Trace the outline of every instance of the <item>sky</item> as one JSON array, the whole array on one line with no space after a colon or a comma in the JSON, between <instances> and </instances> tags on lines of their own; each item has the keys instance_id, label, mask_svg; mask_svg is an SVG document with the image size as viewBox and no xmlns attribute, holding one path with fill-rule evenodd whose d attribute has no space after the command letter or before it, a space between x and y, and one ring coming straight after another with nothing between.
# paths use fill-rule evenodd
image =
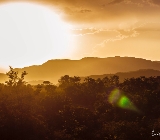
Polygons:
<instances>
[{"instance_id":1,"label":"sky","mask_svg":"<svg viewBox=\"0 0 160 140\"><path fill-rule=\"evenodd\" d=\"M71 34L70 47L68 48L71 52L66 55L58 55L53 58L59 58L80 59L84 57L99 57L103 58L106 57L123 56L142 58L155 61L155 60L160 61L160 54L159 56L160 48L160 0L44 0L13 0L16 2L25 2L39 4L44 6L54 11L54 13L58 15L69 27ZM4 3L11 2L8 0L1 1L0 5ZM65 40L66 36L62 36L59 42ZM64 52L68 49L65 47ZM61 26L57 26L57 28L61 28Z\"/></svg>"}]
</instances>

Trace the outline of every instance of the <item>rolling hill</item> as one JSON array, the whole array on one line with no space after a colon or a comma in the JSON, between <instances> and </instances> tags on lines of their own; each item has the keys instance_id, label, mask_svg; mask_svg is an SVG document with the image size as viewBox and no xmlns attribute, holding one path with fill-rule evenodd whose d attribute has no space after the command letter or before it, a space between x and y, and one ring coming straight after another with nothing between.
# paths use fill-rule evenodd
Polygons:
<instances>
[{"instance_id":1,"label":"rolling hill","mask_svg":"<svg viewBox=\"0 0 160 140\"><path fill-rule=\"evenodd\" d=\"M120 81L123 81L124 78L136 77L141 76L147 76L145 77L152 76L160 76L160 64L159 62L147 60L139 58L129 57L121 57L117 56L115 57L103 58L89 57L78 60L61 59L51 60L50 60L46 62L41 65L37 65L21 68L14 69L20 73L23 71L27 71L28 74L25 79L28 81L48 80L55 84L56 84L59 78L64 75L77 76L84 78L84 77L88 76L97 78L107 76L114 74L120 76ZM5 74L0 74L0 82L6 78Z\"/></svg>"},{"instance_id":2,"label":"rolling hill","mask_svg":"<svg viewBox=\"0 0 160 140\"><path fill-rule=\"evenodd\" d=\"M148 69L140 69L142 70L127 72L120 72L113 74L109 74L97 75L93 75L87 76L94 79L98 79L99 78L101 79L107 76L109 77L115 75L119 76L119 81L122 82L126 79L129 78L134 78L132 77L136 78L142 76L149 77L154 76L152 77L160 76L160 71L156 70ZM81 77L82 82L86 77Z\"/></svg>"}]
</instances>

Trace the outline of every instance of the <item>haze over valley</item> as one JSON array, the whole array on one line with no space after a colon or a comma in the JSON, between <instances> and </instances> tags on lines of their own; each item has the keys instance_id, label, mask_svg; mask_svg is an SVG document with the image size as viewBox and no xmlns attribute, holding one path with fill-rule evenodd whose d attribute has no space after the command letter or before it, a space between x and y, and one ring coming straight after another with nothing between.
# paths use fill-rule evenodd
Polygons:
<instances>
[{"instance_id":1,"label":"haze over valley","mask_svg":"<svg viewBox=\"0 0 160 140\"><path fill-rule=\"evenodd\" d=\"M42 81L49 81L54 84L57 84L60 77L65 75L82 77L83 80L85 76L86 77L95 77L95 79L100 78L107 76L114 75L114 74L120 77L120 81L122 82L125 78L129 78L143 76L149 77L150 76L160 76L160 63L156 61L147 60L139 58L129 57L123 57L115 56L117 57L101 58L93 57L83 58L79 60L60 59L54 60L50 60L46 62L41 65L35 65L27 67L21 68L23 69L17 68L15 68L15 71L17 71L21 74L25 70L28 74L25 79L30 83L34 83L39 84L44 82ZM0 77L0 81L3 82L7 80L7 76L1 72Z\"/></svg>"}]
</instances>

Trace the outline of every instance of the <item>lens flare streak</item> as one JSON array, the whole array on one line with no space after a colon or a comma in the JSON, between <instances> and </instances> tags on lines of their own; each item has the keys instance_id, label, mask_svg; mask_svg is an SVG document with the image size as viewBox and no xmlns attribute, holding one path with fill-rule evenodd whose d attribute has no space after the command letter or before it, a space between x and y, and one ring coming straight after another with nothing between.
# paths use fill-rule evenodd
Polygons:
<instances>
[{"instance_id":1,"label":"lens flare streak","mask_svg":"<svg viewBox=\"0 0 160 140\"><path fill-rule=\"evenodd\" d=\"M108 100L109 102L110 103L123 109L126 109L134 111L139 112L137 108L135 106L130 100L128 97L123 94L122 93L119 89L114 89L109 96Z\"/></svg>"}]
</instances>

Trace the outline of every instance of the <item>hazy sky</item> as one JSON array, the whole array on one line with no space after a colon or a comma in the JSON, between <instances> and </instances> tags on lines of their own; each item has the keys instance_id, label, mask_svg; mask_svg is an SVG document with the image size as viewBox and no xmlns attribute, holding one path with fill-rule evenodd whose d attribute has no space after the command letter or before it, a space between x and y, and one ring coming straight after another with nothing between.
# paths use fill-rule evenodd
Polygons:
<instances>
[{"instance_id":1,"label":"hazy sky","mask_svg":"<svg viewBox=\"0 0 160 140\"><path fill-rule=\"evenodd\" d=\"M79 59L83 57L99 57L122 56L131 56L135 57L148 59L153 60L160 60L160 54L159 56L160 48L160 0L44 0L27 0L27 2L34 3L38 3L50 8L67 24L71 26L69 29L71 33L70 48L69 46L68 50L72 50L71 51L70 55L58 55L53 58L62 58ZM62 35L60 43L67 37L63 36ZM57 28L61 28L61 26L57 26ZM66 47L63 51L67 50ZM8 2L7 0L4 2Z\"/></svg>"},{"instance_id":2,"label":"hazy sky","mask_svg":"<svg viewBox=\"0 0 160 140\"><path fill-rule=\"evenodd\" d=\"M149 59L156 60L160 60L160 54L159 56L160 48L160 0L66 0L52 0L52 2L48 1L56 7L57 7L63 18L71 24L76 25L76 29L72 31L78 36L74 37L78 40L76 46L78 50L75 56L79 57L84 56L92 56L105 57L118 55L119 56L132 56Z\"/></svg>"}]
</instances>

